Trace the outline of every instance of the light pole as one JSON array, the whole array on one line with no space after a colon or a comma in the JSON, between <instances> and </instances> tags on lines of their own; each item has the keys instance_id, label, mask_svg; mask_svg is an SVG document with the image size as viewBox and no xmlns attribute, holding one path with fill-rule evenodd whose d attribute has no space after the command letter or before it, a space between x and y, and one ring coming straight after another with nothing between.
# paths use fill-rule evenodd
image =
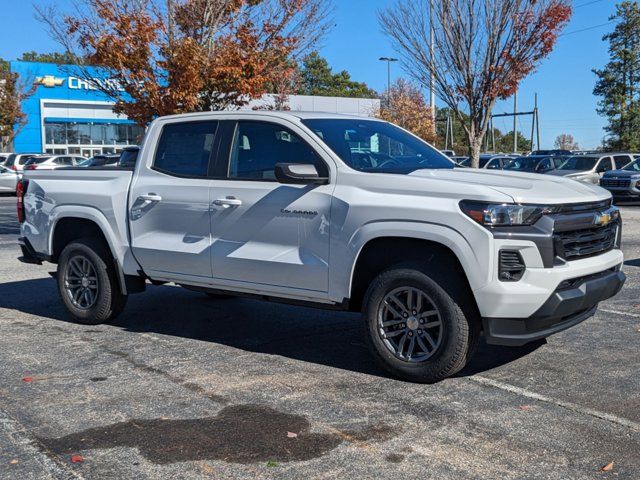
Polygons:
<instances>
[{"instance_id":1,"label":"light pole","mask_svg":"<svg viewBox=\"0 0 640 480\"><path fill-rule=\"evenodd\" d=\"M391 77L391 63L393 62L397 62L398 60L397 58L387 57L382 57L378 60L387 62L387 72L388 76L387 80L387 100L389 103L390 99Z\"/></svg>"}]
</instances>

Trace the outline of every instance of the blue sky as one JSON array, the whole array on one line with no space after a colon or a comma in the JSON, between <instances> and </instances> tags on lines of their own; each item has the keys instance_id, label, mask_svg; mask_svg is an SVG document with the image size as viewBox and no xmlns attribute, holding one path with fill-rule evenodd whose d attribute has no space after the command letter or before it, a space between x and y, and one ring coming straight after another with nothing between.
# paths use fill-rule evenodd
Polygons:
<instances>
[{"instance_id":1,"label":"blue sky","mask_svg":"<svg viewBox=\"0 0 640 480\"><path fill-rule=\"evenodd\" d=\"M576 0L573 18L550 57L543 62L538 71L524 81L519 94L519 104L522 110L533 109L534 94L538 92L541 124L542 147L550 148L559 133L572 133L582 148L593 148L600 144L604 133L605 120L598 116L596 110L597 99L592 95L595 79L591 69L602 67L608 61L607 48L601 37L614 26L608 25L580 32L581 30L607 23L615 8L615 0ZM380 91L386 88L386 66L377 60L381 56L394 54L388 41L380 31L376 18L377 10L393 4L394 0L335 0L335 27L324 41L320 50L335 70L347 69L356 80L365 82ZM34 19L33 4L44 3L39 1L32 3L27 0L0 0L0 57L13 60L25 51L34 50L43 52L55 50L56 46L49 38L45 28ZM530 135L531 124L529 118L521 117L519 124L526 137ZM494 124L504 132L512 129L512 120L505 119ZM508 101L498 105L495 114L512 110L512 104ZM68 0L48 1L65 9L72 3ZM394 78L404 75L397 66L393 72Z\"/></svg>"}]
</instances>

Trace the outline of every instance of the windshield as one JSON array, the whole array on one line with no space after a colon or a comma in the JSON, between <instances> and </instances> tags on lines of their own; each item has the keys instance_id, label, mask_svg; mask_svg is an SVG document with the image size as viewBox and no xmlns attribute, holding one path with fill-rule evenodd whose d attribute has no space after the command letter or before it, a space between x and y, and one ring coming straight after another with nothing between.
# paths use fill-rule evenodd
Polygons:
<instances>
[{"instance_id":1,"label":"windshield","mask_svg":"<svg viewBox=\"0 0 640 480\"><path fill-rule=\"evenodd\" d=\"M536 167L541 160L540 158L523 157L519 157L509 162L504 168L504 170L512 170L531 171L535 171Z\"/></svg>"},{"instance_id":2,"label":"windshield","mask_svg":"<svg viewBox=\"0 0 640 480\"><path fill-rule=\"evenodd\" d=\"M581 156L575 156L570 158L557 168L560 170L570 170L585 171L592 170L595 166L597 162L597 158Z\"/></svg>"},{"instance_id":3,"label":"windshield","mask_svg":"<svg viewBox=\"0 0 640 480\"><path fill-rule=\"evenodd\" d=\"M309 119L302 122L317 135L350 167L363 172L407 174L420 169L453 169L456 165L448 158L429 145L390 123L369 120L333 119Z\"/></svg>"},{"instance_id":4,"label":"windshield","mask_svg":"<svg viewBox=\"0 0 640 480\"><path fill-rule=\"evenodd\" d=\"M622 170L627 171L633 171L637 172L640 171L640 158L638 158L638 159L630 163L624 167L623 166Z\"/></svg>"}]
</instances>

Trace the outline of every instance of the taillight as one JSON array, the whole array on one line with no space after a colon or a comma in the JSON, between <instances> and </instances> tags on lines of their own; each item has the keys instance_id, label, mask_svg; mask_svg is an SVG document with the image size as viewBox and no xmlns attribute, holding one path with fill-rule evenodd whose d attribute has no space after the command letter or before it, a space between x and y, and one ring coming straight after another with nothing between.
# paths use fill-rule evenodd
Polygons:
<instances>
[{"instance_id":1,"label":"taillight","mask_svg":"<svg viewBox=\"0 0 640 480\"><path fill-rule=\"evenodd\" d=\"M37 165L33 164L34 165L28 165L23 168L26 170L33 170L37 169Z\"/></svg>"},{"instance_id":2,"label":"taillight","mask_svg":"<svg viewBox=\"0 0 640 480\"><path fill-rule=\"evenodd\" d=\"M17 215L19 223L24 223L25 219L25 214L24 197L27 191L29 181L24 179L18 181L16 188L17 202Z\"/></svg>"},{"instance_id":3,"label":"taillight","mask_svg":"<svg viewBox=\"0 0 640 480\"><path fill-rule=\"evenodd\" d=\"M15 164L11 166L10 169L14 171L17 171L17 167Z\"/></svg>"}]
</instances>

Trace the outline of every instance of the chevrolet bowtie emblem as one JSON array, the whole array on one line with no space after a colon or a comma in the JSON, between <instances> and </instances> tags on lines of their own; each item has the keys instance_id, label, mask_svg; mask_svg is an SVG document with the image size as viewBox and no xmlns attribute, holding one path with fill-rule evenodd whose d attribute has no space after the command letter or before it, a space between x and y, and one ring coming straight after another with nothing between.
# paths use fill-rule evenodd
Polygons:
<instances>
[{"instance_id":1,"label":"chevrolet bowtie emblem","mask_svg":"<svg viewBox=\"0 0 640 480\"><path fill-rule=\"evenodd\" d=\"M599 213L594 215L594 219L593 224L596 226L605 226L612 222L612 215L609 213Z\"/></svg>"},{"instance_id":2,"label":"chevrolet bowtie emblem","mask_svg":"<svg viewBox=\"0 0 640 480\"><path fill-rule=\"evenodd\" d=\"M57 78L51 75L47 75L42 77L37 77L35 83L37 85L42 85L46 87L51 88L57 86L61 86L64 82L64 78Z\"/></svg>"}]
</instances>

